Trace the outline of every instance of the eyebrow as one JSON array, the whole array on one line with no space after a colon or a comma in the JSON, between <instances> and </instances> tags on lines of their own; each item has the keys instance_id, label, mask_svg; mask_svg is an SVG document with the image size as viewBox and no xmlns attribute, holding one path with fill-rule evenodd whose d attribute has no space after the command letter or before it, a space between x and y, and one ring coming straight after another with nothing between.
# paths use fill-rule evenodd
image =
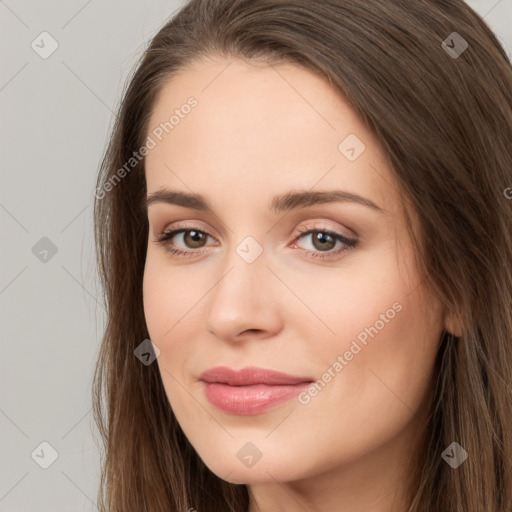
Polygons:
<instances>
[{"instance_id":1,"label":"eyebrow","mask_svg":"<svg viewBox=\"0 0 512 512\"><path fill-rule=\"evenodd\" d=\"M369 199L347 191L337 190L329 190L327 191L291 191L283 195L274 197L269 206L269 210L276 214L289 211L303 207L307 207L319 204L338 202L343 202L356 203L370 208L381 213L385 213L385 210ZM174 191L167 189L160 189L148 195L145 201L146 211L149 206L158 203L173 204L205 212L213 213L212 209L205 198L199 194Z\"/></svg>"}]
</instances>

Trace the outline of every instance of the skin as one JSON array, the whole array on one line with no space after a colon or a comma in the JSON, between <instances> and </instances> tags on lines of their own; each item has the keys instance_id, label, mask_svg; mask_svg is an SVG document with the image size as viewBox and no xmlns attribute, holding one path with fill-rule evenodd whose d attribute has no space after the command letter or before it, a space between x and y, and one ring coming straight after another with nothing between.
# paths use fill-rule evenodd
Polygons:
<instances>
[{"instance_id":1,"label":"skin","mask_svg":"<svg viewBox=\"0 0 512 512\"><path fill-rule=\"evenodd\" d=\"M346 510L352 512L406 511L405 504L392 504L405 490L408 457L413 457L419 431L424 425L431 389L434 361L443 329L451 328L440 302L427 294L415 263L414 252L398 209L398 189L384 151L347 102L326 81L309 71L289 63L273 67L260 63L218 58L196 63L165 85L151 115L150 130L169 118L168 114L194 96L199 104L145 157L148 195L161 188L204 194L214 214L161 202L148 207L149 235L143 287L145 316L151 340L161 350L157 361L169 401L184 433L211 471L228 482L248 484L251 495L250 511ZM206 398L197 379L201 371L220 365L236 368L256 366L319 379L330 368L335 377L305 406L294 398L261 414L246 416L225 413L215 408ZM343 189L374 201L384 212L357 203L339 202L310 206L286 213L271 213L267 207L273 197L290 191ZM371 326L397 302L402 309L393 317L338 373L331 367L365 328ZM312 234L303 236L296 230L304 226L333 231L358 241L355 247L336 254L343 244L315 245ZM192 257L176 257L155 240L165 230L184 227L211 235L195 245L188 232L175 235L169 245L192 252ZM355 161L349 161L337 147L350 134L355 134L367 147ZM235 250L247 235L257 240L264 252L249 264ZM245 467L236 454L249 441L263 454L253 467ZM306 251L333 255L325 260L309 256Z\"/></svg>"}]
</instances>

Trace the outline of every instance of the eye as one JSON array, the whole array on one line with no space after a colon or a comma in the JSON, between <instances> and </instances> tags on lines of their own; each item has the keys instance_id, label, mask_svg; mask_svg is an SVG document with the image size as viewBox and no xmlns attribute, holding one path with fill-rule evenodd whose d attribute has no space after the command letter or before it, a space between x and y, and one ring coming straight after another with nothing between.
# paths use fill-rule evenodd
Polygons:
<instances>
[{"instance_id":1,"label":"eye","mask_svg":"<svg viewBox=\"0 0 512 512\"><path fill-rule=\"evenodd\" d=\"M295 241L301 239L311 238L313 250L305 249L306 256L321 259L333 258L348 250L353 249L357 244L357 240L346 237L340 233L331 230L327 228L317 227L313 228L307 226L297 229L300 234L294 241L292 247L296 247ZM334 249L338 241L340 245L335 251Z\"/></svg>"},{"instance_id":2,"label":"eye","mask_svg":"<svg viewBox=\"0 0 512 512\"><path fill-rule=\"evenodd\" d=\"M172 254L179 256L190 256L201 253L206 240L210 235L203 231L193 228L186 229L182 228L164 232L159 235L156 242L161 244ZM175 236L180 235L183 242L191 248L196 250L184 250L175 248L173 243L170 243Z\"/></svg>"},{"instance_id":3,"label":"eye","mask_svg":"<svg viewBox=\"0 0 512 512\"><path fill-rule=\"evenodd\" d=\"M324 259L336 257L341 253L353 248L357 245L357 240L346 237L340 233L325 228L305 226L297 230L298 235L296 234L291 247L297 247L296 241L310 237L313 249L304 249L304 253L308 257ZM178 257L191 257L200 255L204 252L208 238L214 238L206 232L192 227L183 228L166 231L160 234L155 241L165 247L168 252ZM179 235L181 242L185 247L185 249L176 248L175 243L171 240ZM338 242L341 245L335 250L333 250Z\"/></svg>"}]
</instances>

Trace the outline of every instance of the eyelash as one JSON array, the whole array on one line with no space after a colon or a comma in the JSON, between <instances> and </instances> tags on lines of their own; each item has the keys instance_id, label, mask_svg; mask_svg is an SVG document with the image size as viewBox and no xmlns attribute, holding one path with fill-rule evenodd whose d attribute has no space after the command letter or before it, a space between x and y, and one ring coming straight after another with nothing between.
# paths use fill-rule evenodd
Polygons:
<instances>
[{"instance_id":1,"label":"eyelash","mask_svg":"<svg viewBox=\"0 0 512 512\"><path fill-rule=\"evenodd\" d=\"M335 250L327 251L323 255L321 251L303 250L308 257L323 259L329 259L343 252L351 250L357 246L357 240L348 238L341 234L331 230L316 227L312 228L306 226L298 229L294 241L307 235L315 233L322 233L331 236L336 240L342 242L346 247ZM164 246L166 250L176 257L191 257L204 253L204 248L193 250L187 250L177 249L171 246L169 240L179 233L185 233L189 231L195 231L211 237L208 232L190 226L177 229L166 231L158 235L155 242Z\"/></svg>"}]
</instances>

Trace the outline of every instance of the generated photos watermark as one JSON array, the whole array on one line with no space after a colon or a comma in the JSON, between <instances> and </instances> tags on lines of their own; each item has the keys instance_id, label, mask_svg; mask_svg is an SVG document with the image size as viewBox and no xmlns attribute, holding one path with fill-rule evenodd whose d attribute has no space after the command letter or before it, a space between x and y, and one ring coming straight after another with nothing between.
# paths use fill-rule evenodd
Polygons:
<instances>
[{"instance_id":1,"label":"generated photos watermark","mask_svg":"<svg viewBox=\"0 0 512 512\"><path fill-rule=\"evenodd\" d=\"M99 200L103 199L107 193L111 191L121 180L132 171L144 157L161 142L164 136L172 131L198 104L197 98L189 97L186 103L175 109L173 114L170 116L168 121L162 122L152 130L151 135L148 135L145 143L138 150L133 152L132 156L124 163L122 167L117 170L115 174L110 177L101 187L96 188L94 195Z\"/></svg>"},{"instance_id":2,"label":"generated photos watermark","mask_svg":"<svg viewBox=\"0 0 512 512\"><path fill-rule=\"evenodd\" d=\"M342 355L338 355L336 359L322 376L305 390L298 395L298 400L302 405L306 405L310 403L312 398L318 395L318 393L324 389L349 363L368 343L368 337L373 338L402 310L403 306L398 302L394 302L392 307L387 309L385 313L380 314L379 319L371 326L363 329L352 342L349 349Z\"/></svg>"}]
</instances>

